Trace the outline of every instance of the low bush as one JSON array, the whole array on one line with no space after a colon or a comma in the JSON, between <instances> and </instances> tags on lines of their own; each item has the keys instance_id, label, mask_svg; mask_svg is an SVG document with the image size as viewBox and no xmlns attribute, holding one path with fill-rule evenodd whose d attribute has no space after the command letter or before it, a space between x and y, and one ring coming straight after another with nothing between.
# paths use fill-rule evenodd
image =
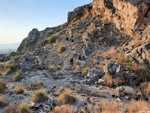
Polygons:
<instances>
[{"instance_id":1,"label":"low bush","mask_svg":"<svg viewBox=\"0 0 150 113\"><path fill-rule=\"evenodd\" d=\"M23 103L19 106L21 113L32 113L30 109L28 104L27 103Z\"/></svg>"},{"instance_id":2,"label":"low bush","mask_svg":"<svg viewBox=\"0 0 150 113\"><path fill-rule=\"evenodd\" d=\"M61 66L59 65L57 65L57 70L61 70Z\"/></svg>"},{"instance_id":3,"label":"low bush","mask_svg":"<svg viewBox=\"0 0 150 113\"><path fill-rule=\"evenodd\" d=\"M60 95L58 98L58 101L62 103L63 104L72 104L76 102L76 97L73 96L70 92L71 91L66 91L61 94Z\"/></svg>"},{"instance_id":4,"label":"low bush","mask_svg":"<svg viewBox=\"0 0 150 113\"><path fill-rule=\"evenodd\" d=\"M6 88L7 83L5 82L7 81L3 81L1 78L0 81L0 93L3 93Z\"/></svg>"},{"instance_id":5,"label":"low bush","mask_svg":"<svg viewBox=\"0 0 150 113\"><path fill-rule=\"evenodd\" d=\"M3 98L4 97L0 96L0 107L4 107L7 103Z\"/></svg>"},{"instance_id":6,"label":"low bush","mask_svg":"<svg viewBox=\"0 0 150 113\"><path fill-rule=\"evenodd\" d=\"M22 86L21 86L17 88L16 91L17 94L21 94L24 93L24 90Z\"/></svg>"},{"instance_id":7,"label":"low bush","mask_svg":"<svg viewBox=\"0 0 150 113\"><path fill-rule=\"evenodd\" d=\"M141 111L147 108L148 107L148 103L145 101L139 100L141 101L132 101L130 104L128 109L129 113L136 113Z\"/></svg>"},{"instance_id":8,"label":"low bush","mask_svg":"<svg viewBox=\"0 0 150 113\"><path fill-rule=\"evenodd\" d=\"M67 48L63 45L62 45L58 47L57 52L59 53L63 53L66 49Z\"/></svg>"},{"instance_id":9,"label":"low bush","mask_svg":"<svg viewBox=\"0 0 150 113\"><path fill-rule=\"evenodd\" d=\"M46 101L48 98L47 93L44 89L40 89L40 90L35 91L32 96L32 101L36 103L38 103Z\"/></svg>"},{"instance_id":10,"label":"low bush","mask_svg":"<svg viewBox=\"0 0 150 113\"><path fill-rule=\"evenodd\" d=\"M98 60L97 59L93 59L93 63L96 64L98 64Z\"/></svg>"},{"instance_id":11,"label":"low bush","mask_svg":"<svg viewBox=\"0 0 150 113\"><path fill-rule=\"evenodd\" d=\"M82 73L86 75L90 69L89 67L85 67L82 72Z\"/></svg>"},{"instance_id":12,"label":"low bush","mask_svg":"<svg viewBox=\"0 0 150 113\"><path fill-rule=\"evenodd\" d=\"M52 35L51 38L50 36L48 40L50 44L55 42L57 38L57 36L56 35Z\"/></svg>"},{"instance_id":13,"label":"low bush","mask_svg":"<svg viewBox=\"0 0 150 113\"><path fill-rule=\"evenodd\" d=\"M51 72L55 72L55 70L54 66L50 65L52 66L49 66L49 71Z\"/></svg>"},{"instance_id":14,"label":"low bush","mask_svg":"<svg viewBox=\"0 0 150 113\"><path fill-rule=\"evenodd\" d=\"M16 73L13 77L13 81L17 81L21 80L22 76L21 78L22 72L23 71L20 71L16 72Z\"/></svg>"},{"instance_id":15,"label":"low bush","mask_svg":"<svg viewBox=\"0 0 150 113\"><path fill-rule=\"evenodd\" d=\"M56 106L54 110L55 113L73 113L73 106L69 105L65 105L63 106Z\"/></svg>"}]
</instances>

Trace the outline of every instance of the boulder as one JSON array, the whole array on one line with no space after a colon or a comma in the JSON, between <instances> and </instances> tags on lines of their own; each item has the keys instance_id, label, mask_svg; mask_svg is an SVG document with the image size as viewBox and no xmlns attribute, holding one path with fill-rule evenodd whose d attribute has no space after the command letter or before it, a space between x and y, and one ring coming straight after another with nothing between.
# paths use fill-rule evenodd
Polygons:
<instances>
[{"instance_id":1,"label":"boulder","mask_svg":"<svg viewBox=\"0 0 150 113\"><path fill-rule=\"evenodd\" d=\"M104 71L105 69L105 74L108 75L110 75L116 78L122 78L123 77L124 69L123 65L118 63L114 63L110 62L112 63L108 63L105 68Z\"/></svg>"},{"instance_id":2,"label":"boulder","mask_svg":"<svg viewBox=\"0 0 150 113\"><path fill-rule=\"evenodd\" d=\"M129 86L119 86L121 87L117 87L116 90L116 91L120 93L123 92L127 94L136 95L137 93L137 91L131 87Z\"/></svg>"},{"instance_id":3,"label":"boulder","mask_svg":"<svg viewBox=\"0 0 150 113\"><path fill-rule=\"evenodd\" d=\"M89 71L88 72L87 76L93 81L97 81L99 79L103 77L104 73L104 72L98 69L93 69Z\"/></svg>"}]
</instances>

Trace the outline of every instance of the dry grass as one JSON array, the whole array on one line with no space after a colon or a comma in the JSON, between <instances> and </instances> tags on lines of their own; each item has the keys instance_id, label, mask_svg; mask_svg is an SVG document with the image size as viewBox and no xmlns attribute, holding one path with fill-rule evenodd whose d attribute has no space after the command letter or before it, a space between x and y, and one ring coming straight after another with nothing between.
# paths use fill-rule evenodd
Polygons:
<instances>
[{"instance_id":1,"label":"dry grass","mask_svg":"<svg viewBox=\"0 0 150 113\"><path fill-rule=\"evenodd\" d=\"M111 47L109 51L105 52L103 55L105 59L106 64L107 63L109 58L110 60L112 55L113 57L115 53L116 55L116 49L113 47Z\"/></svg>"},{"instance_id":2,"label":"dry grass","mask_svg":"<svg viewBox=\"0 0 150 113\"><path fill-rule=\"evenodd\" d=\"M66 58L70 55L67 53L63 56Z\"/></svg>"},{"instance_id":3,"label":"dry grass","mask_svg":"<svg viewBox=\"0 0 150 113\"><path fill-rule=\"evenodd\" d=\"M24 90L22 86L21 86L17 88L16 91L17 94L23 94L24 92Z\"/></svg>"},{"instance_id":4,"label":"dry grass","mask_svg":"<svg viewBox=\"0 0 150 113\"><path fill-rule=\"evenodd\" d=\"M3 93L6 88L7 83L5 82L7 81L3 81L1 78L0 81L0 93Z\"/></svg>"},{"instance_id":5,"label":"dry grass","mask_svg":"<svg viewBox=\"0 0 150 113\"><path fill-rule=\"evenodd\" d=\"M96 64L98 64L99 63L97 59L93 59L93 63Z\"/></svg>"},{"instance_id":6,"label":"dry grass","mask_svg":"<svg viewBox=\"0 0 150 113\"><path fill-rule=\"evenodd\" d=\"M73 113L73 106L69 105L62 105L64 106L59 107L61 106L56 106L54 110L55 113Z\"/></svg>"},{"instance_id":7,"label":"dry grass","mask_svg":"<svg viewBox=\"0 0 150 113\"><path fill-rule=\"evenodd\" d=\"M49 71L51 72L55 72L55 70L54 66L50 65L52 66L49 66Z\"/></svg>"},{"instance_id":8,"label":"dry grass","mask_svg":"<svg viewBox=\"0 0 150 113\"><path fill-rule=\"evenodd\" d=\"M17 81L21 80L22 76L21 78L22 72L23 71L19 71L17 72L16 73L14 77L13 76L13 81Z\"/></svg>"},{"instance_id":9,"label":"dry grass","mask_svg":"<svg viewBox=\"0 0 150 113\"><path fill-rule=\"evenodd\" d=\"M0 96L0 107L4 107L7 103L6 102L3 98L4 97Z\"/></svg>"},{"instance_id":10,"label":"dry grass","mask_svg":"<svg viewBox=\"0 0 150 113\"><path fill-rule=\"evenodd\" d=\"M76 65L76 70L81 70L81 69L80 65Z\"/></svg>"},{"instance_id":11,"label":"dry grass","mask_svg":"<svg viewBox=\"0 0 150 113\"><path fill-rule=\"evenodd\" d=\"M66 91L59 95L61 96L58 97L58 101L62 103L63 104L72 104L76 102L76 97L72 95L70 91L66 90L68 91Z\"/></svg>"},{"instance_id":12,"label":"dry grass","mask_svg":"<svg viewBox=\"0 0 150 113\"><path fill-rule=\"evenodd\" d=\"M46 101L48 98L47 93L44 89L40 89L40 90L35 91L32 96L32 101L36 103L38 103Z\"/></svg>"},{"instance_id":13,"label":"dry grass","mask_svg":"<svg viewBox=\"0 0 150 113\"><path fill-rule=\"evenodd\" d=\"M102 113L120 113L123 109L123 103L120 102L118 103L114 101L103 99L101 100L100 101L100 105L102 105Z\"/></svg>"},{"instance_id":14,"label":"dry grass","mask_svg":"<svg viewBox=\"0 0 150 113\"><path fill-rule=\"evenodd\" d=\"M29 105L27 103L23 103L19 106L21 113L32 113L29 108Z\"/></svg>"},{"instance_id":15,"label":"dry grass","mask_svg":"<svg viewBox=\"0 0 150 113\"><path fill-rule=\"evenodd\" d=\"M66 49L65 45L62 45L58 47L57 52L59 53L63 53Z\"/></svg>"},{"instance_id":16,"label":"dry grass","mask_svg":"<svg viewBox=\"0 0 150 113\"><path fill-rule=\"evenodd\" d=\"M142 100L138 101L132 101L130 104L128 109L129 113L136 113L145 109L148 107L148 103L145 101L140 101Z\"/></svg>"}]
</instances>

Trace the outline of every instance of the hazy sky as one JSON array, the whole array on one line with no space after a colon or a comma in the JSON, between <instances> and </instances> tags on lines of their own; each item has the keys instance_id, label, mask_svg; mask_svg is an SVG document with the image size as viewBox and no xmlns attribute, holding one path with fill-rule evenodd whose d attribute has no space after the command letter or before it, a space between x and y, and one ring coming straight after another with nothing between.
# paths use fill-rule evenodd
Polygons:
<instances>
[{"instance_id":1,"label":"hazy sky","mask_svg":"<svg viewBox=\"0 0 150 113\"><path fill-rule=\"evenodd\" d=\"M12 43L17 42L21 42L28 34L32 29L33 28L37 28L40 30L42 30L46 28L46 27L50 27L54 26L59 25L67 21L67 15L68 11L72 11L75 8L82 5L87 4L93 1L94 0L0 0L0 44Z\"/></svg>"}]
</instances>

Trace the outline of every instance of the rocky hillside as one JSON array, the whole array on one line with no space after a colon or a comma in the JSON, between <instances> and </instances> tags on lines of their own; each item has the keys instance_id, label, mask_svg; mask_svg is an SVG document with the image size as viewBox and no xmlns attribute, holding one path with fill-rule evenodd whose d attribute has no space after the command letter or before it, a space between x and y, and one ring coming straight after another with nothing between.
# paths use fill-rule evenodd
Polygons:
<instances>
[{"instance_id":1,"label":"rocky hillside","mask_svg":"<svg viewBox=\"0 0 150 113\"><path fill-rule=\"evenodd\" d=\"M40 31L36 28L32 30L20 45L17 51L9 54L0 56L0 92L2 96L0 99L0 112L9 113L11 111L15 111L13 113L61 113L107 113L136 113L140 112L147 113L150 111L149 105L150 91L150 57L149 53L150 49L150 39L149 35L150 29L149 23L150 13L150 2L147 0L139 1L141 0L94 0L92 3L79 7L68 13L68 21L62 25Z\"/></svg>"}]
</instances>

